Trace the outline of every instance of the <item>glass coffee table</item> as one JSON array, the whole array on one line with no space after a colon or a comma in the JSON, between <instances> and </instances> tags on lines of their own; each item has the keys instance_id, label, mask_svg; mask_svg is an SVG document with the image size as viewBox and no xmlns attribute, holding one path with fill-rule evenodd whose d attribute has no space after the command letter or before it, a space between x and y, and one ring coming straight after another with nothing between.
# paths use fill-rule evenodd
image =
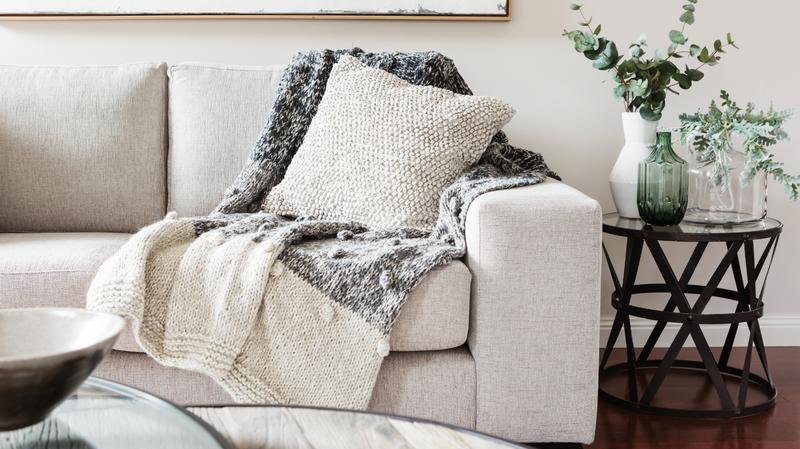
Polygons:
<instances>
[{"instance_id":1,"label":"glass coffee table","mask_svg":"<svg viewBox=\"0 0 800 449\"><path fill-rule=\"evenodd\" d=\"M526 447L476 432L426 420L400 417L377 413L295 406L241 405L188 407L188 411L163 399L122 384L90 376L76 392L62 404L43 422L23 429L0 433L0 449L31 449L36 448L59 449L162 449L222 449L267 447L279 449L301 447L312 448L457 447L465 449L522 449Z\"/></svg>"},{"instance_id":2,"label":"glass coffee table","mask_svg":"<svg viewBox=\"0 0 800 449\"><path fill-rule=\"evenodd\" d=\"M89 377L76 392L57 408L42 422L26 428L0 433L0 448L96 449L109 448L131 449L144 448L231 449L231 445L210 426L178 406L142 391L103 379Z\"/></svg>"}]
</instances>

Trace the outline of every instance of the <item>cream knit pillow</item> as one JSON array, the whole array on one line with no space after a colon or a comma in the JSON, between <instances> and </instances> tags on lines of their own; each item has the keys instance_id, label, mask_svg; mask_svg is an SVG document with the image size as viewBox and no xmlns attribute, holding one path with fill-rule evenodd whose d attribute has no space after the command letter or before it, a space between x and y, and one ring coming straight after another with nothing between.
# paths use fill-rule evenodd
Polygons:
<instances>
[{"instance_id":1,"label":"cream knit pillow","mask_svg":"<svg viewBox=\"0 0 800 449\"><path fill-rule=\"evenodd\" d=\"M319 219L352 220L373 229L401 226L432 228L438 216L438 201L441 193L481 157L493 136L511 119L515 112L509 105L493 98L459 95L441 88L413 85L385 71L368 67L350 55L344 55L333 68L325 92L303 142L288 168L284 179L267 195L262 206L264 211L293 216L313 216Z\"/></svg>"}]
</instances>

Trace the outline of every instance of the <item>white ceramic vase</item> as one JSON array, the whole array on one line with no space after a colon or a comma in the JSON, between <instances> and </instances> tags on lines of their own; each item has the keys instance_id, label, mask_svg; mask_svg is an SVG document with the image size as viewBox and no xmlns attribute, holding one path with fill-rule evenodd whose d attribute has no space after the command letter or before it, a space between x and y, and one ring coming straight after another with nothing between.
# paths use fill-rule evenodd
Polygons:
<instances>
[{"instance_id":1,"label":"white ceramic vase","mask_svg":"<svg viewBox=\"0 0 800 449\"><path fill-rule=\"evenodd\" d=\"M621 217L640 219L637 206L638 167L640 161L648 156L653 150L647 146L655 144L657 126L659 122L643 120L638 112L622 112L622 119L625 142L609 177L609 184L615 206L617 211Z\"/></svg>"}]
</instances>

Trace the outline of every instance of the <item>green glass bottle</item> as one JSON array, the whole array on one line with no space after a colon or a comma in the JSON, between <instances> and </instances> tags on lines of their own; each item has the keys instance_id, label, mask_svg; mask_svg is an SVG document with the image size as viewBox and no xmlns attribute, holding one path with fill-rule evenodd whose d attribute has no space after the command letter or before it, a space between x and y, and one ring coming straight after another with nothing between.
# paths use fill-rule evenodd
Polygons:
<instances>
[{"instance_id":1,"label":"green glass bottle","mask_svg":"<svg viewBox=\"0 0 800 449\"><path fill-rule=\"evenodd\" d=\"M639 173L637 195L638 210L641 218L647 224L659 226L672 226L678 224L684 217L688 201L688 163L674 153L671 144L671 132L658 132L656 146L649 156L639 163Z\"/></svg>"}]
</instances>

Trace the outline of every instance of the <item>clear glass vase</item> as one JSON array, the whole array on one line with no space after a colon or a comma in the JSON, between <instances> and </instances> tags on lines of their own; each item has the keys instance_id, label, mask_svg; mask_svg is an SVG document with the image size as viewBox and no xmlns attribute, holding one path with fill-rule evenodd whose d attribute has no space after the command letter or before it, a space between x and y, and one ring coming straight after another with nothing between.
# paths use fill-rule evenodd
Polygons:
<instances>
[{"instance_id":1,"label":"clear glass vase","mask_svg":"<svg viewBox=\"0 0 800 449\"><path fill-rule=\"evenodd\" d=\"M712 176L713 164L702 166L696 162L692 163L689 172L689 202L684 220L690 222L704 224L734 224L758 222L766 218L767 206L767 175L763 172L758 172L754 179L746 187L741 185L742 174L745 170L746 156L742 153L734 152L729 155L728 163L730 170L727 175L721 179L716 179Z\"/></svg>"},{"instance_id":2,"label":"clear glass vase","mask_svg":"<svg viewBox=\"0 0 800 449\"><path fill-rule=\"evenodd\" d=\"M671 144L671 132L658 132L655 148L650 155L639 163L639 173L637 197L637 205L641 219L647 224L659 226L670 226L678 224L683 218L686 212L688 196L688 163L677 155L673 150Z\"/></svg>"}]
</instances>

